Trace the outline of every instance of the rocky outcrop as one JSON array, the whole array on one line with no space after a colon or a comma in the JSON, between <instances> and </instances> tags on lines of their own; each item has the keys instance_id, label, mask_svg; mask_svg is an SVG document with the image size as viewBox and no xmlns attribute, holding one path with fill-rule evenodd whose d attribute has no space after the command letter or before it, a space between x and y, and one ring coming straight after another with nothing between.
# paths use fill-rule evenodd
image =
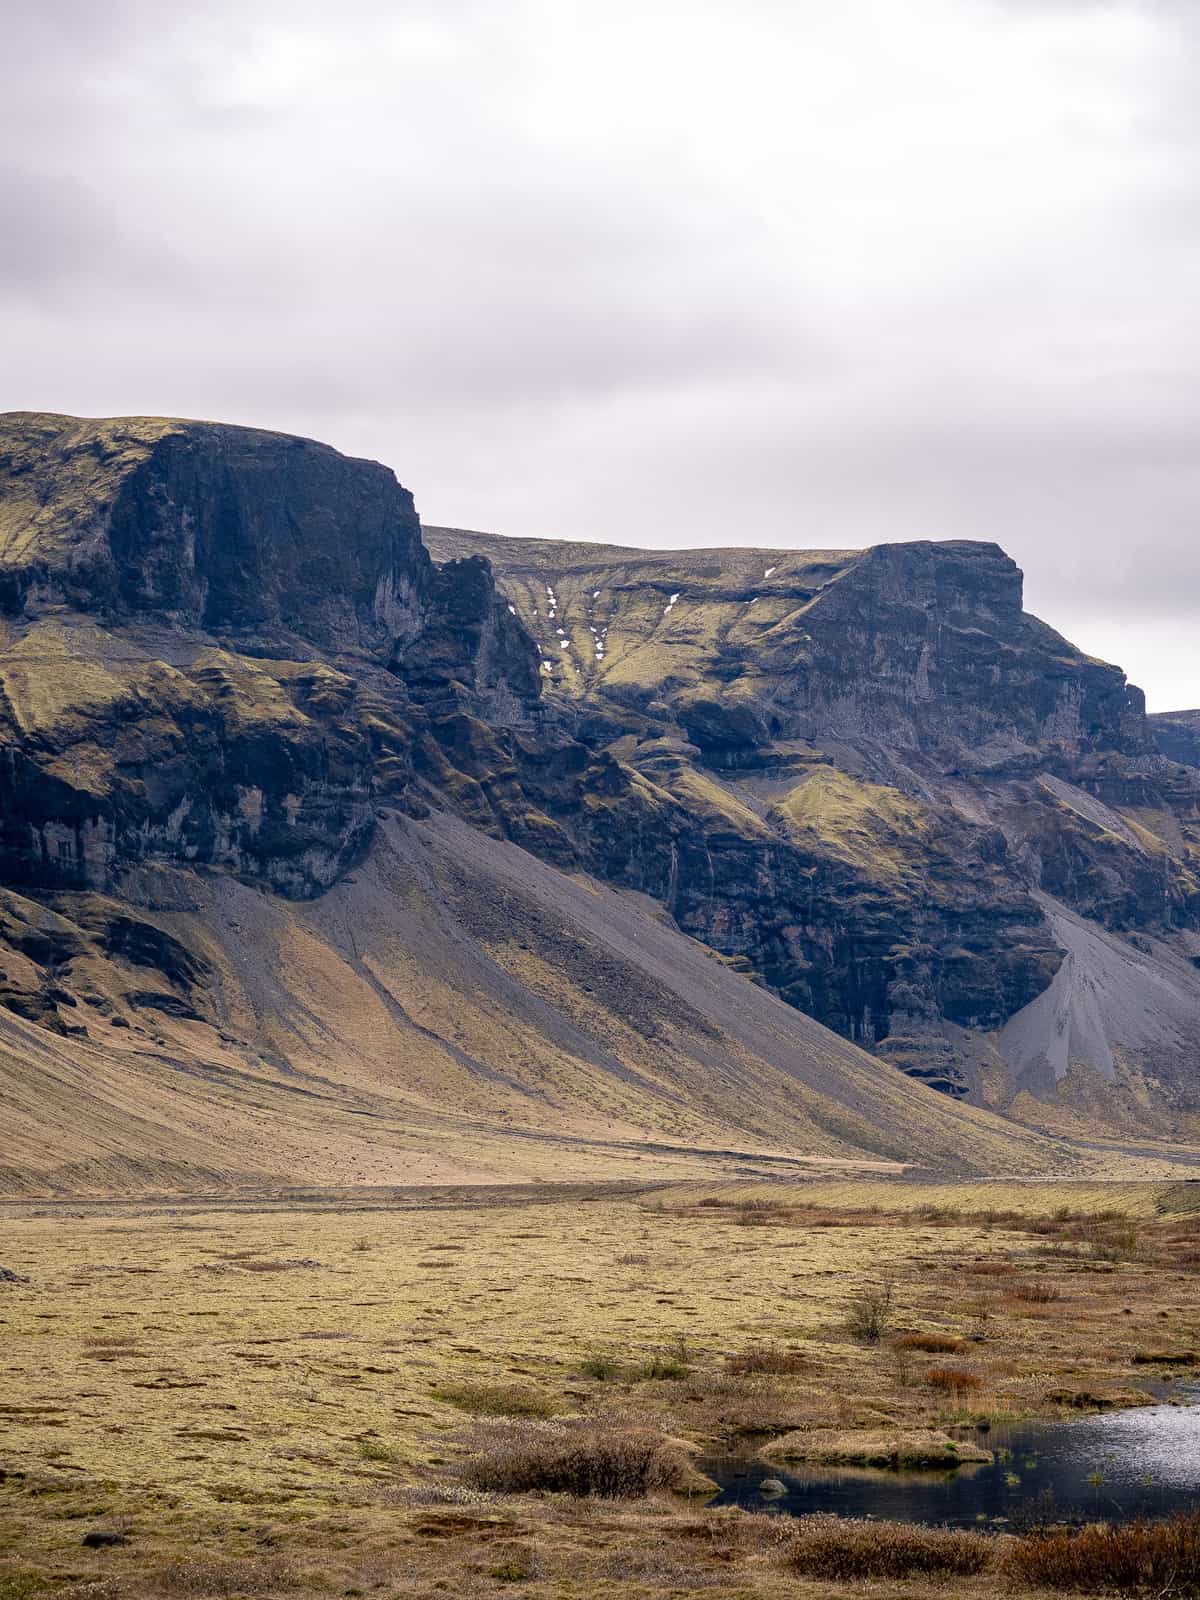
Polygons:
<instances>
[{"instance_id":1,"label":"rocky outcrop","mask_svg":"<svg viewBox=\"0 0 1200 1600\"><path fill-rule=\"evenodd\" d=\"M95 421L17 414L0 425L0 881L26 889L114 889L126 871L157 859L233 872L302 898L326 890L367 847L380 801L403 799L414 778L413 751L423 730L453 702L496 722L533 723L539 698L534 649L479 559L436 571L422 543L412 498L387 469L303 439L218 425L153 419Z\"/></svg>"},{"instance_id":2,"label":"rocky outcrop","mask_svg":"<svg viewBox=\"0 0 1200 1600\"><path fill-rule=\"evenodd\" d=\"M387 651L418 631L432 572L411 496L385 466L344 457L329 447L301 438L221 425L164 419L84 419L17 413L4 417L0 430L0 604L9 615L39 613L57 602L109 621L145 619L246 639L294 634L325 649Z\"/></svg>"},{"instance_id":3,"label":"rocky outcrop","mask_svg":"<svg viewBox=\"0 0 1200 1600\"><path fill-rule=\"evenodd\" d=\"M518 619L514 607L498 594L490 564L481 555L450 561L435 571L419 633L413 640L399 640L393 655L393 670L405 684L410 695L435 715L464 710L497 727L532 727L541 720L541 689L536 646Z\"/></svg>"},{"instance_id":4,"label":"rocky outcrop","mask_svg":"<svg viewBox=\"0 0 1200 1600\"><path fill-rule=\"evenodd\" d=\"M1200 767L1200 709L1179 712L1154 714L1148 720L1156 749L1171 760L1194 767Z\"/></svg>"},{"instance_id":5,"label":"rocky outcrop","mask_svg":"<svg viewBox=\"0 0 1200 1600\"><path fill-rule=\"evenodd\" d=\"M1089 658L1021 608L1021 572L997 546L959 542L881 546L864 552L735 550L649 552L425 529L435 556L485 554L541 650L550 712L595 754L572 831L593 870L656 895L683 926L820 1020L945 1091L1007 1105L1029 1074L999 1048L1006 1024L1048 990L1068 953L1047 906L1056 904L1128 939L1154 938L1187 958L1200 929L1200 783L1189 769L1162 755L1140 694L1116 667ZM1081 1031L1073 1068L1105 1077L1114 1058L1136 1075L1151 1065L1162 1094L1181 1112L1200 1105L1200 1062L1185 1043L1166 1049L1152 1028L1140 1053L1123 1020ZM602 756L639 781L600 780Z\"/></svg>"},{"instance_id":6,"label":"rocky outcrop","mask_svg":"<svg viewBox=\"0 0 1200 1600\"><path fill-rule=\"evenodd\" d=\"M1092 660L1021 609L1021 573L996 545L914 543L858 551L638 551L419 529L411 497L387 469L287 435L161 419L94 421L21 414L0 420L0 890L19 897L0 920L0 1008L67 1038L93 1006L70 976L102 950L147 971L126 984L113 1026L145 1012L186 1018L204 985L202 962L191 975L132 905L164 871L244 883L299 902L319 898L354 875L390 813L447 812L562 869L643 893L733 970L944 1093L1009 1108L1019 1093L1065 1098L1087 1071L1126 1096L1111 1113L1166 1104L1172 1116L1200 1106L1187 1026L1200 934L1200 773L1170 756L1120 669ZM1142 987L1170 966L1171 1026L1111 1015L1125 971ZM1069 1053L1042 1048L1033 1017L1068 1018ZM43 962L28 954L29 938L85 942ZM1076 991L1105 995L1106 1021L1094 1024ZM1078 920L1104 938L1075 937ZM1110 941L1138 951L1126 964Z\"/></svg>"}]
</instances>

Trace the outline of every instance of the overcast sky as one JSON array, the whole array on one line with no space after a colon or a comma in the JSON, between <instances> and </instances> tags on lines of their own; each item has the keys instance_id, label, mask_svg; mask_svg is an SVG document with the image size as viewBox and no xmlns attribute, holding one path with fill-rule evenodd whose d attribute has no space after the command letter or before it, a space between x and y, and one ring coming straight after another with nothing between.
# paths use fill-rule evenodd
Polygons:
<instances>
[{"instance_id":1,"label":"overcast sky","mask_svg":"<svg viewBox=\"0 0 1200 1600\"><path fill-rule=\"evenodd\" d=\"M1151 710L1200 705L1200 8L1194 0L421 0L0 0L0 408L204 416L304 432L393 465L428 522L651 545L742 543L804 547L952 536L999 540L1025 568L1027 605L1147 689Z\"/></svg>"}]
</instances>

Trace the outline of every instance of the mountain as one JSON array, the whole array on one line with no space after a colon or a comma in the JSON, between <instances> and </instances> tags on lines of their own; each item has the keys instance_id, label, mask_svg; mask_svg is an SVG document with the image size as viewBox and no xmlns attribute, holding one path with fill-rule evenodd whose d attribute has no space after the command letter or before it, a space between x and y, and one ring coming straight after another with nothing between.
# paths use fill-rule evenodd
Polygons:
<instances>
[{"instance_id":1,"label":"mountain","mask_svg":"<svg viewBox=\"0 0 1200 1600\"><path fill-rule=\"evenodd\" d=\"M1088 1150L930 1091L778 996L737 938L680 929L681 890L699 848L738 851L752 887L761 841L701 759L679 755L680 777L661 782L620 706L588 712L546 683L537 641L479 551L431 559L409 494L387 469L287 435L171 419L85 419L17 413L0 419L0 1192L24 1194L207 1187L663 1176L909 1161L958 1170L1058 1170L1126 1157L1097 1141Z\"/></svg>"},{"instance_id":2,"label":"mountain","mask_svg":"<svg viewBox=\"0 0 1200 1600\"><path fill-rule=\"evenodd\" d=\"M1200 710L1192 710L1155 714L1148 719L1155 748L1170 759L1194 767L1200 767Z\"/></svg>"},{"instance_id":3,"label":"mountain","mask_svg":"<svg viewBox=\"0 0 1200 1600\"><path fill-rule=\"evenodd\" d=\"M1117 668L1087 656L1022 608L1022 573L997 545L956 541L884 545L861 551L728 548L656 552L425 527L426 544L439 560L486 556L517 617L537 642L547 705L576 738L635 775L655 798L656 828L591 835L593 871L656 896L682 929L738 961L783 999L942 1092L1055 1129L1195 1135L1200 1104L1200 785L1188 718L1147 719L1142 696Z\"/></svg>"}]
</instances>

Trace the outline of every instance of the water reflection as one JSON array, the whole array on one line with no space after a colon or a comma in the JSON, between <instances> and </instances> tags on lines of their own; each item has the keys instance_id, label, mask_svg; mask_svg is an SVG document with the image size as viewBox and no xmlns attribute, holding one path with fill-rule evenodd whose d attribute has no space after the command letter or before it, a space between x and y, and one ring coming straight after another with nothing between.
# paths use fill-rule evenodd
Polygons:
<instances>
[{"instance_id":1,"label":"water reflection","mask_svg":"<svg viewBox=\"0 0 1200 1600\"><path fill-rule=\"evenodd\" d=\"M993 1463L965 1465L950 1473L802 1465L784 1466L745 1455L710 1458L700 1465L722 1488L712 1504L733 1504L800 1515L818 1512L960 1526L1019 1524L1023 1521L1129 1520L1137 1516L1159 1517L1200 1506L1200 1403L1200 1390L1180 1391L1175 1404L1159 1404L1062 1422L1033 1422L993 1428L968 1437L995 1454ZM771 1478L780 1486L761 1494L760 1485Z\"/></svg>"}]
</instances>

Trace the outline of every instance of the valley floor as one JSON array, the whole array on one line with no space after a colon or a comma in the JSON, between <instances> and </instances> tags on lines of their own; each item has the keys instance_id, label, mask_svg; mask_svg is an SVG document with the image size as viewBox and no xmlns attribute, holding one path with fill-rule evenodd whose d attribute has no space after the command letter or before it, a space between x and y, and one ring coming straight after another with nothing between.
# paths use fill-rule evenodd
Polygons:
<instances>
[{"instance_id":1,"label":"valley floor","mask_svg":"<svg viewBox=\"0 0 1200 1600\"><path fill-rule=\"evenodd\" d=\"M793 1530L785 1518L704 1508L707 1495L693 1468L643 1501L504 1494L478 1487L477 1464L532 1437L661 1432L680 1461L793 1433L812 1442L954 1432L982 1417L1071 1414L1095 1402L1126 1402L1151 1373L1178 1371L1200 1359L1200 1183L911 1183L866 1178L792 1183L357 1192L224 1201L7 1203L1 1209L0 1329L0 1600L59 1594L108 1600L285 1593L366 1596L484 1595L513 1589L541 1600L581 1596L922 1594L946 1593L932 1579L864 1586L794 1576L784 1561ZM862 1337L863 1306L880 1287L893 1296L878 1343ZM953 1580L956 1594L995 1593L994 1572ZM103 1548L86 1548L87 1534L112 1535Z\"/></svg>"}]
</instances>

